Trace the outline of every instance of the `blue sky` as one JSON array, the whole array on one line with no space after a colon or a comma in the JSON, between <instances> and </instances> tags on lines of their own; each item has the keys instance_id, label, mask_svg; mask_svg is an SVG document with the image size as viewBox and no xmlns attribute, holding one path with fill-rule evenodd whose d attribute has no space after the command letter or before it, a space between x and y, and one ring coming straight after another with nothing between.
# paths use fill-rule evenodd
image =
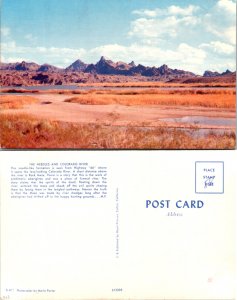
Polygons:
<instances>
[{"instance_id":1,"label":"blue sky","mask_svg":"<svg viewBox=\"0 0 237 300\"><path fill-rule=\"evenodd\" d=\"M103 55L115 61L122 61L129 62L133 60L138 63L151 66L159 66L165 63L174 68L180 68L200 73L207 69L221 71L228 69L235 70L235 4L235 0L181 0L177 1L171 0L2 0L1 7L1 62L32 61L40 64L47 63L62 67L66 67L74 61L80 59L88 63L97 61Z\"/></svg>"}]
</instances>

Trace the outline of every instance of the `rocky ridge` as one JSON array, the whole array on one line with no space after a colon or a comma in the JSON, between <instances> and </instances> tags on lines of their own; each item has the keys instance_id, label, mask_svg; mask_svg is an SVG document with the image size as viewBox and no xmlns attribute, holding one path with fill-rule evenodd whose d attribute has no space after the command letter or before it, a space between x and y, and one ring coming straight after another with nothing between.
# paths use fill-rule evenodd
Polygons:
<instances>
[{"instance_id":1,"label":"rocky ridge","mask_svg":"<svg viewBox=\"0 0 237 300\"><path fill-rule=\"evenodd\" d=\"M211 77L222 76L234 74L236 72L231 72L231 71L227 69L225 72L221 73L220 73L216 71L212 72L214 71L207 70L204 72L203 77Z\"/></svg>"},{"instance_id":2,"label":"rocky ridge","mask_svg":"<svg viewBox=\"0 0 237 300\"><path fill-rule=\"evenodd\" d=\"M187 71L169 68L165 63L159 67L151 67L140 64L136 65L133 60L129 63L118 61L117 63L102 56L98 62L94 64L87 64L79 59L74 62L65 69L61 69L57 67L47 64L40 65L33 62L25 62L25 61L14 63L0 63L0 85L3 86L45 85L66 85L91 82L119 82L142 81L179 81L202 78L217 78L231 75L235 76L235 73L228 70L222 73L207 71L204 72L203 77Z\"/></svg>"}]
</instances>

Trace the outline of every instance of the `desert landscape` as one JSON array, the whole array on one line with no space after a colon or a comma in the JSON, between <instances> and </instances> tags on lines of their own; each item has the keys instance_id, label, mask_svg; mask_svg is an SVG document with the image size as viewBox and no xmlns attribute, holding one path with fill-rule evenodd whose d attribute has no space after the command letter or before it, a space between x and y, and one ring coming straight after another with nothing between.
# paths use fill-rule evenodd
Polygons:
<instances>
[{"instance_id":1,"label":"desert landscape","mask_svg":"<svg viewBox=\"0 0 237 300\"><path fill-rule=\"evenodd\" d=\"M60 1L56 0L22 1L9 0L4 2L1 18L0 92L0 147L6 149L211 149L236 149L236 4L234 0L198 1L150 1L104 0L88 1L80 0Z\"/></svg>"},{"instance_id":2,"label":"desert landscape","mask_svg":"<svg viewBox=\"0 0 237 300\"><path fill-rule=\"evenodd\" d=\"M53 67L37 70L35 64L25 63L1 65L1 110L0 114L1 122L1 148L39 148L43 149L56 148L101 149L235 149L235 94L235 72L228 71L223 74L206 71L203 76L197 76L190 72L169 69L166 65L159 68L138 67L132 62L130 66L124 63L115 63L102 57L96 66L90 65L90 72L80 68L89 68L78 60L66 70L57 70ZM42 78L54 78L54 82L42 82ZM64 82L58 82L59 78L65 78Z\"/></svg>"}]
</instances>

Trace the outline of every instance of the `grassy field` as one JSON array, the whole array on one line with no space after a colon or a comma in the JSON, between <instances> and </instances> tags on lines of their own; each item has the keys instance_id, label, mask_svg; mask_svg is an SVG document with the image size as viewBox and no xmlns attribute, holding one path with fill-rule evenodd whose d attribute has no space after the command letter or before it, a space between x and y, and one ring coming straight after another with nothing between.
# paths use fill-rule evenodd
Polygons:
<instances>
[{"instance_id":1,"label":"grassy field","mask_svg":"<svg viewBox=\"0 0 237 300\"><path fill-rule=\"evenodd\" d=\"M19 109L26 105L39 102L39 100L33 97L24 95L19 97L20 96L9 95L5 95L0 97L0 109Z\"/></svg>"},{"instance_id":2,"label":"grassy field","mask_svg":"<svg viewBox=\"0 0 237 300\"><path fill-rule=\"evenodd\" d=\"M192 114L202 115L203 111L210 116L226 117L230 113L234 114L236 105L235 96L235 89L230 88L226 89L191 88L179 89L174 85L172 89L165 90L154 87L157 83L143 90L136 88L128 89L128 85L120 89L102 89L98 88L87 90L66 91L66 90L47 91L48 97L44 92L37 92L30 96L24 94L20 95L8 94L1 97L0 104L0 142L2 148L70 148L93 149L219 149L235 149L235 131L230 129L218 134L210 130L209 134L197 135L198 128L193 126L183 131L177 124L177 128L162 127L158 125L149 127L149 116L145 120L146 113L142 114L148 106L156 116L156 106L164 106L163 111L171 107L179 113L187 107L193 107ZM108 113L108 122L104 119L91 119L86 122L80 122L81 110L80 105L87 105L91 111L97 113L100 105L112 105ZM142 108L139 112L139 119L133 122L128 118L123 125L112 123L122 117L119 107L123 107L124 117L130 112L125 110L126 106L138 106ZM65 121L56 118L57 112L64 116L66 108L71 120ZM51 119L45 118L45 106L51 113ZM72 109L76 112L75 123L71 118ZM36 114L32 116L31 105L35 105ZM38 93L47 97L42 99L38 97ZM157 110L157 117L159 120L159 110ZM25 109L27 113L23 113L21 109ZM138 85L142 83L133 83Z\"/></svg>"},{"instance_id":3,"label":"grassy field","mask_svg":"<svg viewBox=\"0 0 237 300\"><path fill-rule=\"evenodd\" d=\"M211 133L205 137L193 138L191 134L180 129L156 128L149 129L144 132L144 128L131 126L129 127L122 127L87 124L77 124L53 121L42 120L38 120L26 115L4 115L0 114L0 139L2 148L70 148L93 149L116 149L120 148L125 149L233 149L235 146L235 132L218 135Z\"/></svg>"},{"instance_id":4,"label":"grassy field","mask_svg":"<svg viewBox=\"0 0 237 300\"><path fill-rule=\"evenodd\" d=\"M167 87L171 88L180 87L190 88L201 87L208 87L212 88L217 87L225 87L223 88L230 87L235 87L235 80L232 81L234 82L213 82L213 78L212 77L212 82L195 82L191 83L173 82L164 82L158 81L150 82L152 81L142 82L141 81L135 82L118 82L114 83L110 82L106 83L107 82L99 83L85 83L77 85L80 87L90 86L92 86L96 88L103 87L115 87L126 88L130 87L135 88L137 87L142 88L158 88Z\"/></svg>"},{"instance_id":5,"label":"grassy field","mask_svg":"<svg viewBox=\"0 0 237 300\"><path fill-rule=\"evenodd\" d=\"M83 90L69 91L67 90L47 91L47 94L56 94L77 95L65 100L65 102L82 104L87 105L103 105L116 104L129 106L136 105L166 105L191 106L226 108L235 109L236 105L235 97L236 93L235 89L204 89L206 88L198 89L193 88L191 89L175 89L165 90L154 88L152 89L124 89L114 90L110 89L102 90ZM22 95L7 94L2 96L0 100L0 108L4 109L7 108L20 108L27 104L36 103L38 102L37 95L31 96L27 96L22 93ZM44 94L44 92L40 92L40 94Z\"/></svg>"},{"instance_id":6,"label":"grassy field","mask_svg":"<svg viewBox=\"0 0 237 300\"><path fill-rule=\"evenodd\" d=\"M189 106L211 107L222 108L235 108L236 105L235 100L235 89L225 90L193 89L181 90L177 89L171 90L164 90L154 89L138 90L98 90L80 93L81 94L64 101L68 102L91 105L104 105L115 104L131 106L132 105L166 105Z\"/></svg>"}]
</instances>

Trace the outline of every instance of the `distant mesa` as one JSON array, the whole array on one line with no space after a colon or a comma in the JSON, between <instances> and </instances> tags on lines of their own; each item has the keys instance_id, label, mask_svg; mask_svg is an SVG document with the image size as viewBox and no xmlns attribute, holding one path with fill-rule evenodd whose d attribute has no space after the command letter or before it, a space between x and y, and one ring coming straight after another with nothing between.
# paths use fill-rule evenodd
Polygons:
<instances>
[{"instance_id":1,"label":"distant mesa","mask_svg":"<svg viewBox=\"0 0 237 300\"><path fill-rule=\"evenodd\" d=\"M23 71L36 71L39 67L39 65L35 63L31 62L32 63L28 63L24 61L21 61L23 62L17 64L15 68L16 70Z\"/></svg>"},{"instance_id":2,"label":"distant mesa","mask_svg":"<svg viewBox=\"0 0 237 300\"><path fill-rule=\"evenodd\" d=\"M22 61L21 63L17 62L18 63L1 64L0 69L3 70L8 70L25 71L37 71L37 69L41 66L37 64L32 62L28 62Z\"/></svg>"},{"instance_id":3,"label":"distant mesa","mask_svg":"<svg viewBox=\"0 0 237 300\"><path fill-rule=\"evenodd\" d=\"M208 70L206 70L203 75L205 77L211 77L220 76L221 74L220 73L215 71L215 72Z\"/></svg>"},{"instance_id":4,"label":"distant mesa","mask_svg":"<svg viewBox=\"0 0 237 300\"><path fill-rule=\"evenodd\" d=\"M114 62L102 56L99 61L95 64L90 64L86 65L86 64L79 60L76 61L65 70L77 71L81 71L86 73L106 75L114 75L137 76L137 75L144 76L164 76L173 75L178 76L182 75L189 76L195 76L194 73L181 70L174 69L174 70L170 68L165 64L160 67L147 67L141 64L136 65L133 61L128 64L124 62L118 61L120 62Z\"/></svg>"},{"instance_id":5,"label":"distant mesa","mask_svg":"<svg viewBox=\"0 0 237 300\"><path fill-rule=\"evenodd\" d=\"M40 72L56 72L61 70L61 69L52 65L48 64L44 64L40 66L37 71Z\"/></svg>"},{"instance_id":6,"label":"distant mesa","mask_svg":"<svg viewBox=\"0 0 237 300\"><path fill-rule=\"evenodd\" d=\"M225 76L226 75L233 74L235 72L231 72L228 68L226 71L221 74L221 75Z\"/></svg>"},{"instance_id":7,"label":"distant mesa","mask_svg":"<svg viewBox=\"0 0 237 300\"><path fill-rule=\"evenodd\" d=\"M84 71L87 72L91 72L99 74L120 75L128 75L126 71L130 69L132 67L128 64L123 62L116 62L116 63L111 60L107 59L103 56L102 56L99 61L95 64L90 64L86 70Z\"/></svg>"},{"instance_id":8,"label":"distant mesa","mask_svg":"<svg viewBox=\"0 0 237 300\"><path fill-rule=\"evenodd\" d=\"M217 72L218 71L213 72L208 70L204 72L203 77L211 77L222 76L229 75L233 74L233 76L235 72L231 72L228 68L225 72L221 73Z\"/></svg>"},{"instance_id":9,"label":"distant mesa","mask_svg":"<svg viewBox=\"0 0 237 300\"><path fill-rule=\"evenodd\" d=\"M134 61L131 61L129 64L129 66L134 67L136 66Z\"/></svg>"},{"instance_id":10,"label":"distant mesa","mask_svg":"<svg viewBox=\"0 0 237 300\"><path fill-rule=\"evenodd\" d=\"M165 64L163 65L162 66L158 68L161 75L163 75L169 73L169 71L171 71L171 69L169 69L167 65Z\"/></svg>"},{"instance_id":11,"label":"distant mesa","mask_svg":"<svg viewBox=\"0 0 237 300\"><path fill-rule=\"evenodd\" d=\"M102 55L100 59L97 63L92 63L88 64L79 59L75 61L65 69L61 69L47 63L40 65L33 62L27 62L25 61L13 63L0 63L0 70L6 72L1 72L0 77L0 84L4 86L9 86L13 85L18 86L22 85L45 84L56 85L76 83L93 82L101 81L101 82L117 80L115 82L122 81L134 80L155 81L180 82L193 83L191 82L213 81L224 80L228 82L235 82L236 72L231 72L228 68L225 72L221 73L214 71L208 70L204 72L203 76L199 76L189 71L171 68L166 64L159 66L145 66L141 64L136 65L134 61L127 63L121 61L115 62ZM22 75L17 72L24 72ZM116 77L112 79L114 75Z\"/></svg>"},{"instance_id":12,"label":"distant mesa","mask_svg":"<svg viewBox=\"0 0 237 300\"><path fill-rule=\"evenodd\" d=\"M81 72L85 71L85 70L88 65L83 62L79 59L77 60L65 69L67 71L81 71Z\"/></svg>"},{"instance_id":13,"label":"distant mesa","mask_svg":"<svg viewBox=\"0 0 237 300\"><path fill-rule=\"evenodd\" d=\"M22 71L29 70L29 66L28 68L29 64L28 64L24 61L22 61L22 63L17 64L15 67L16 70Z\"/></svg>"},{"instance_id":14,"label":"distant mesa","mask_svg":"<svg viewBox=\"0 0 237 300\"><path fill-rule=\"evenodd\" d=\"M177 77L182 76L197 76L192 72L182 70L169 68L167 64L163 64L162 66L158 67L152 66L154 67L145 66L141 64L136 65L134 61L127 63L121 61L117 62L113 62L112 60L108 59L104 56L101 56L100 60L94 64L87 64L79 59L74 62L70 65L64 69L62 69L46 63L42 65L37 64L33 62L25 62L25 61L14 63L0 63L0 70L30 71L41 72L74 72L79 72L95 74L108 75L114 75L137 76L137 75L151 77L155 76L162 77L173 76ZM225 72L221 73L214 71L206 70L203 75L203 77L212 77L230 75L235 73L227 69Z\"/></svg>"}]
</instances>

